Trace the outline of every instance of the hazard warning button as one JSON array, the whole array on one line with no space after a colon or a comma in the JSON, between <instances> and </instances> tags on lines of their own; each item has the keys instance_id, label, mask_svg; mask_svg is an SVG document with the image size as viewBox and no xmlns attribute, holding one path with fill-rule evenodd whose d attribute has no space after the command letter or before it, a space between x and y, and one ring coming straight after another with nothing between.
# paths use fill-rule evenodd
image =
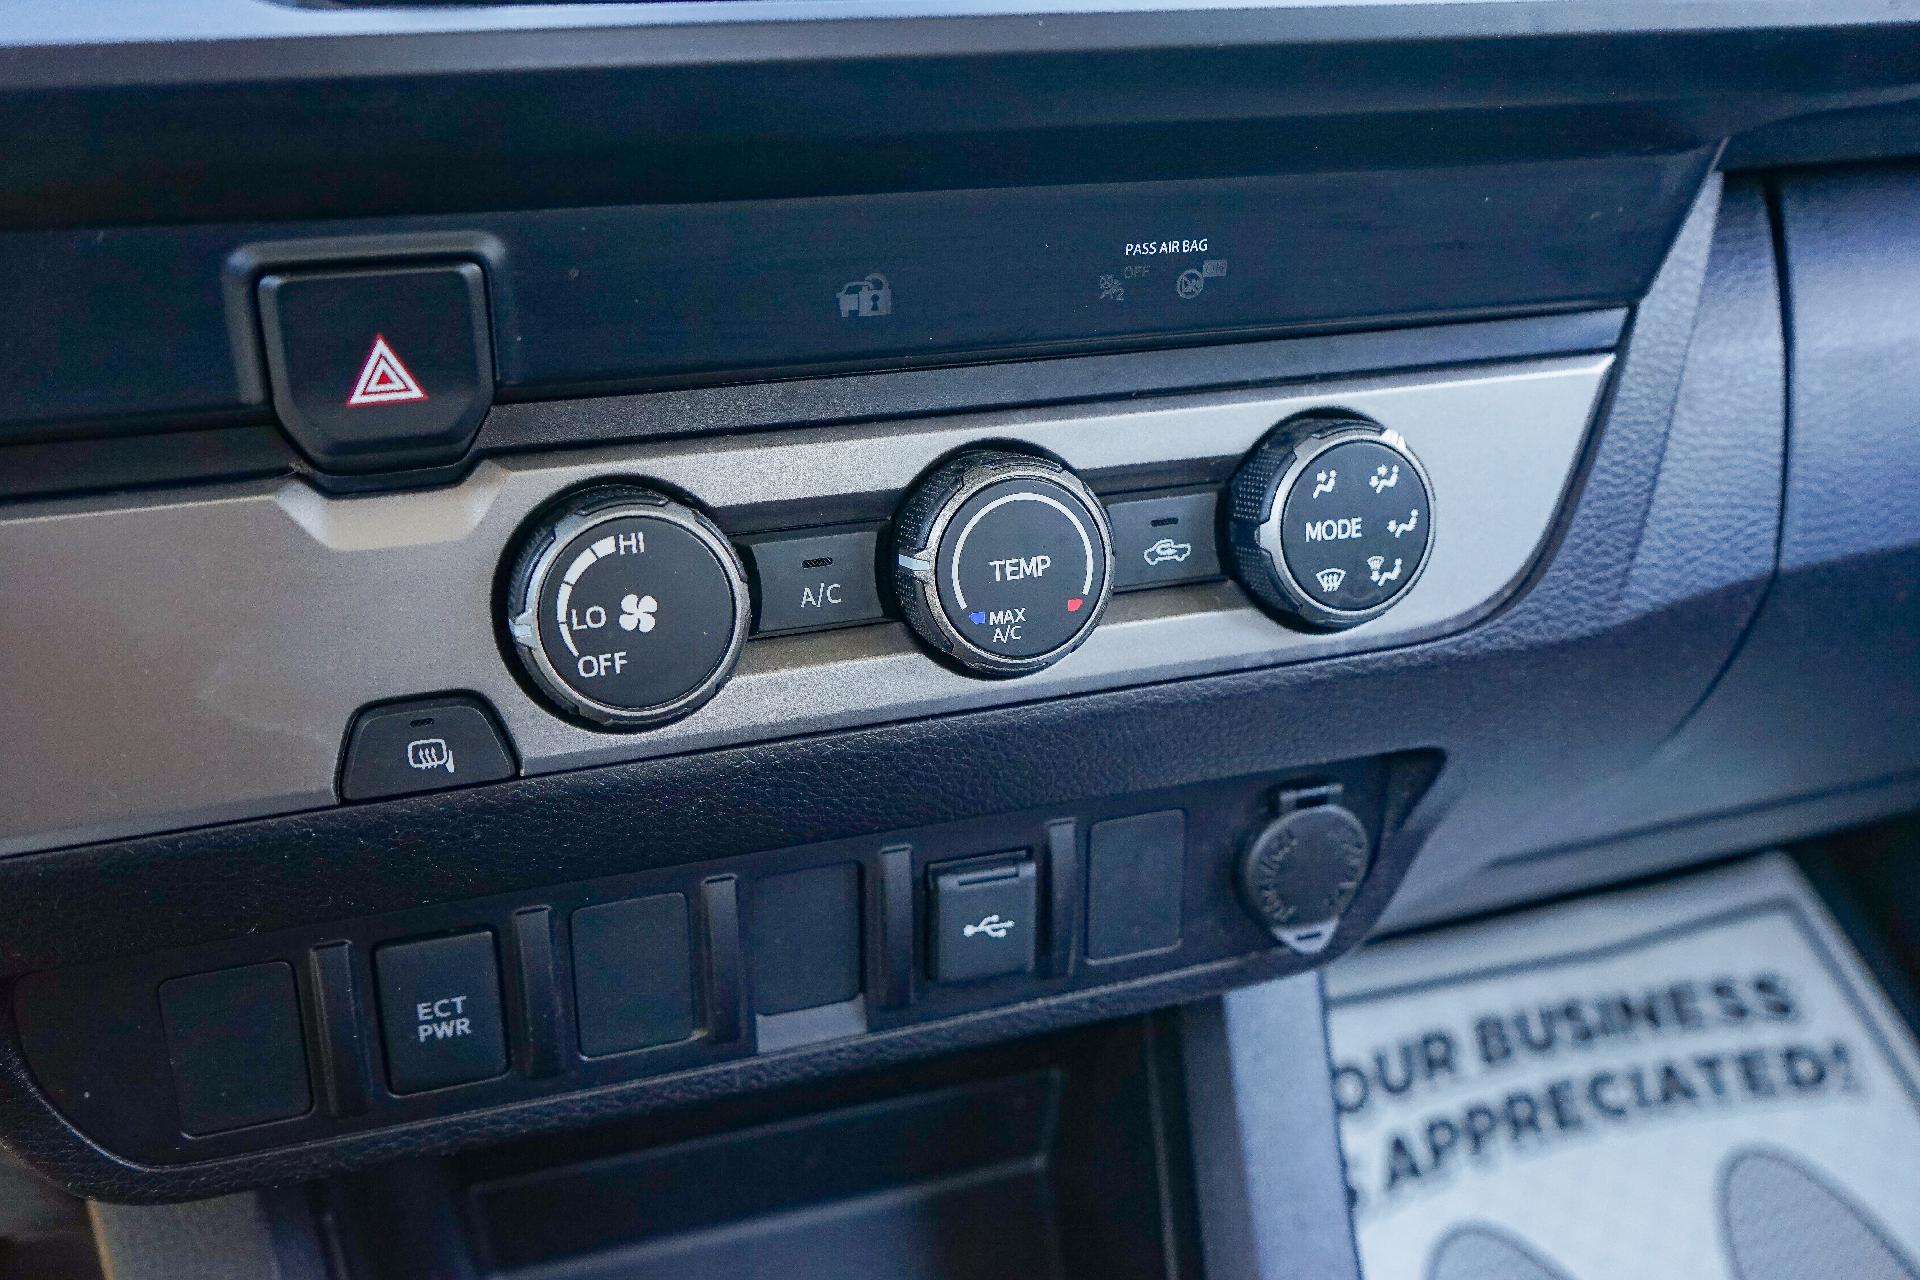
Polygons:
<instances>
[{"instance_id":1,"label":"hazard warning button","mask_svg":"<svg viewBox=\"0 0 1920 1280\"><path fill-rule=\"evenodd\" d=\"M410 268L290 272L268 275L259 282L259 298L274 404L281 421L300 449L324 470L345 473L415 469L456 462L465 454L492 400L493 379L484 271L475 263L454 263Z\"/></svg>"}]
</instances>

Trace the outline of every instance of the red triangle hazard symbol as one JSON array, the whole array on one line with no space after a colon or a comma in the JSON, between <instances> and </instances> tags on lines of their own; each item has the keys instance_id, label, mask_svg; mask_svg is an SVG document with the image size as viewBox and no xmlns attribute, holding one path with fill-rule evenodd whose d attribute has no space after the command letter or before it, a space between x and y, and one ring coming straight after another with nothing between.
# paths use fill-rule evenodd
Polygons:
<instances>
[{"instance_id":1,"label":"red triangle hazard symbol","mask_svg":"<svg viewBox=\"0 0 1920 1280\"><path fill-rule=\"evenodd\" d=\"M426 400L427 395L381 334L376 336L353 391L346 403L348 407Z\"/></svg>"}]
</instances>

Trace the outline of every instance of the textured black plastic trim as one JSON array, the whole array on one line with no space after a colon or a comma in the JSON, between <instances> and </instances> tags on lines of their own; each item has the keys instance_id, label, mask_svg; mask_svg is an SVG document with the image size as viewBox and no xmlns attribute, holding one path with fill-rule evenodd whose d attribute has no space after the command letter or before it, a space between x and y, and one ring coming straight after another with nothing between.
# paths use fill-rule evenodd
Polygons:
<instances>
[{"instance_id":1,"label":"textured black plastic trim","mask_svg":"<svg viewBox=\"0 0 1920 1280\"><path fill-rule=\"evenodd\" d=\"M1648 154L1486 162L1402 172L1299 172L1197 181L973 188L817 199L508 210L437 216L0 233L0 436L13 439L114 430L260 407L258 326L232 294L274 256L314 265L401 262L456 253L486 262L497 398L503 401L1143 348L1622 306L1643 290L1713 155L1699 146ZM1132 239L1173 210L1207 249L1159 260L1123 306L1097 300L1098 277L1124 271ZM886 266L898 301L883 317L837 315L835 282ZM1182 301L1172 281L1211 251L1222 273L1204 294ZM712 261L688 261L688 245L726 245ZM1382 239L1396 245L1390 260L1366 248ZM1016 307L1005 272L1021 281ZM111 297L111 307L70 301Z\"/></svg>"},{"instance_id":2,"label":"textured black plastic trim","mask_svg":"<svg viewBox=\"0 0 1920 1280\"><path fill-rule=\"evenodd\" d=\"M768 852L716 864L676 865L670 849L650 872L323 926L354 941L356 977L367 981L366 956L387 942L487 929L515 938L533 914L514 900L530 896L562 921L578 906L676 892L707 900L701 923L716 931L705 945L707 1031L675 1044L599 1058L566 1045L560 1077L540 1073L541 1049L560 1020L533 1010L568 988L566 951L551 985L516 979L524 947L507 949L509 1047L518 1070L490 1080L396 1097L375 1087L363 1112L318 1114L196 1140L176 1132L167 1076L144 1065L162 1050L150 1006L159 980L302 952L309 929L250 935L224 943L29 976L13 986L7 1017L15 1021L34 1075L69 1119L130 1160L106 1183L81 1173L90 1195L177 1198L257 1182L262 1170L289 1163L311 1173L356 1166L427 1137L420 1122L433 1121L433 1146L468 1145L508 1118L522 1130L572 1125L587 1117L675 1105L763 1081L812 1075L848 1058L888 1060L889 1049L977 1043L976 1035L1039 1029L1171 1003L1315 963L1277 948L1234 898L1230 870L1244 829L1259 819L1277 778L1257 776L1067 806L1088 821L1174 806L1188 809L1190 846L1180 891L1187 908L1181 948L1121 964L923 989L910 1007L870 1012L871 1033L812 1048L779 1049L724 1033L754 984L737 962L737 911L712 911L715 885L730 899L737 879L749 896L760 879L800 867L866 864L898 847L888 837ZM1390 840L1438 770L1438 756L1420 752L1388 762L1330 763L1293 776L1304 783L1338 779ZM1046 811L959 823L913 833L914 874L990 849L1046 847L1052 815ZM1358 940L1389 899L1411 849L1403 845L1378 865L1324 960ZM377 1080L385 1053L368 1031ZM605 831L618 844L623 826Z\"/></svg>"},{"instance_id":3,"label":"textured black plastic trim","mask_svg":"<svg viewBox=\"0 0 1920 1280\"><path fill-rule=\"evenodd\" d=\"M926 183L1081 181L1322 163L1328 154L1419 165L1449 153L1702 144L1780 117L1892 98L1911 83L1915 25L1866 0L1809 8L1752 1L1709 5L1610 0L1438 4L1092 5L922 7L843 0L794 4L547 6L537 20L489 6L296 10L235 0L143 7L137 19L111 0L83 0L24 13L0 40L0 81L19 91L0 106L6 133L32 130L41 144L13 168L0 219L33 223L297 215L319 208L511 207L532 198L579 204L614 198L738 198L771 190L884 189ZM198 144L208 123L221 125L218 154Z\"/></svg>"},{"instance_id":4,"label":"textured black plastic trim","mask_svg":"<svg viewBox=\"0 0 1920 1280\"><path fill-rule=\"evenodd\" d=\"M121 490L194 482L217 482L289 474L303 465L280 430L275 425L243 425L116 435L108 439L69 439L0 445L0 501L102 490Z\"/></svg>"},{"instance_id":5,"label":"textured black plastic trim","mask_svg":"<svg viewBox=\"0 0 1920 1280\"><path fill-rule=\"evenodd\" d=\"M476 451L497 452L778 426L822 425L844 421L1034 405L1066 404L1153 392L1263 385L1357 373L1611 351L1626 330L1626 309L1609 309L1251 341L1166 346L1130 352L886 372L497 405L482 428Z\"/></svg>"},{"instance_id":6,"label":"textured black plastic trim","mask_svg":"<svg viewBox=\"0 0 1920 1280\"><path fill-rule=\"evenodd\" d=\"M1610 351L1624 332L1627 312L1620 308L1314 336L1159 348L1134 352L788 380L574 399L496 404L482 425L473 455L782 426L820 425L861 419L1092 401L1127 394L1262 385L1316 377ZM145 432L0 445L0 500L301 473L330 490L441 484L458 478L467 468L363 478L351 485L310 471L275 424L194 427L162 422ZM71 428L84 434L105 429L98 423Z\"/></svg>"}]
</instances>

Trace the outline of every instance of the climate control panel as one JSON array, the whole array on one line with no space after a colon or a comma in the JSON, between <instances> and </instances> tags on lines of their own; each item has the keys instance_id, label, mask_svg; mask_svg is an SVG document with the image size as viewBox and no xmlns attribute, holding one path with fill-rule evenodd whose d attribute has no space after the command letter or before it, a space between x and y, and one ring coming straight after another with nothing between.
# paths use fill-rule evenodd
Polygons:
<instances>
[{"instance_id":1,"label":"climate control panel","mask_svg":"<svg viewBox=\"0 0 1920 1280\"><path fill-rule=\"evenodd\" d=\"M1405 596L1421 576L1433 543L1433 485L1405 438L1365 418L1309 413L1284 421L1243 458L1226 486L1128 492L1105 499L1069 466L1043 453L1005 446L963 449L917 478L883 530L799 529L749 540L755 584L738 549L708 516L640 483L597 484L571 492L541 511L521 536L507 574L505 636L526 680L554 710L605 731L646 729L692 713L712 698L735 669L751 626L788 633L900 618L932 657L969 676L1006 679L1040 672L1078 650L1100 624L1116 591L1180 585L1219 577L1223 563L1280 625L1340 630L1375 618Z\"/></svg>"},{"instance_id":2,"label":"climate control panel","mask_svg":"<svg viewBox=\"0 0 1920 1280\"><path fill-rule=\"evenodd\" d=\"M5 631L9 655L36 678L9 686L0 716L28 728L0 785L0 855L400 796L1342 655L1436 637L1485 617L1525 581L1567 493L1612 357L1603 353L1158 398L637 441L596 451L533 452L489 459L453 485L341 498L297 480L259 480L203 491L140 491L0 522L0 557L115 605L77 633L23 625ZM73 706L110 704L130 736L165 736L203 766L184 771L132 752L100 758ZM193 556L221 546L222 608L164 589L141 560ZM94 766L77 777L59 762L84 757Z\"/></svg>"}]
</instances>

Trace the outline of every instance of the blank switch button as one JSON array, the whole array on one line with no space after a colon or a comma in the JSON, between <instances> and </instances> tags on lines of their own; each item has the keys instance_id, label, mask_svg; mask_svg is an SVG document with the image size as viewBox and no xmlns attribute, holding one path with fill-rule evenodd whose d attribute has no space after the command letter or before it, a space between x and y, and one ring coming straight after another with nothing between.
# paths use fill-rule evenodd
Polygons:
<instances>
[{"instance_id":1,"label":"blank switch button","mask_svg":"<svg viewBox=\"0 0 1920 1280\"><path fill-rule=\"evenodd\" d=\"M850 1001L861 992L859 867L846 863L776 875L756 883L752 890L750 945L754 968L757 1013L774 1015Z\"/></svg>"},{"instance_id":2,"label":"blank switch button","mask_svg":"<svg viewBox=\"0 0 1920 1280\"><path fill-rule=\"evenodd\" d=\"M583 908L572 915L574 973L581 1051L588 1056L615 1054L685 1040L693 1034L695 1021L691 948L687 900L682 894L663 894Z\"/></svg>"},{"instance_id":3,"label":"blank switch button","mask_svg":"<svg viewBox=\"0 0 1920 1280\"><path fill-rule=\"evenodd\" d=\"M1177 809L1096 823L1090 830L1088 862L1087 957L1094 961L1115 960L1174 949L1181 941L1185 846L1185 814Z\"/></svg>"},{"instance_id":4,"label":"blank switch button","mask_svg":"<svg viewBox=\"0 0 1920 1280\"><path fill-rule=\"evenodd\" d=\"M201 1136L303 1115L311 1106L311 1092L292 967L285 962L270 962L173 979L159 986L159 1000L184 1133Z\"/></svg>"}]
</instances>

